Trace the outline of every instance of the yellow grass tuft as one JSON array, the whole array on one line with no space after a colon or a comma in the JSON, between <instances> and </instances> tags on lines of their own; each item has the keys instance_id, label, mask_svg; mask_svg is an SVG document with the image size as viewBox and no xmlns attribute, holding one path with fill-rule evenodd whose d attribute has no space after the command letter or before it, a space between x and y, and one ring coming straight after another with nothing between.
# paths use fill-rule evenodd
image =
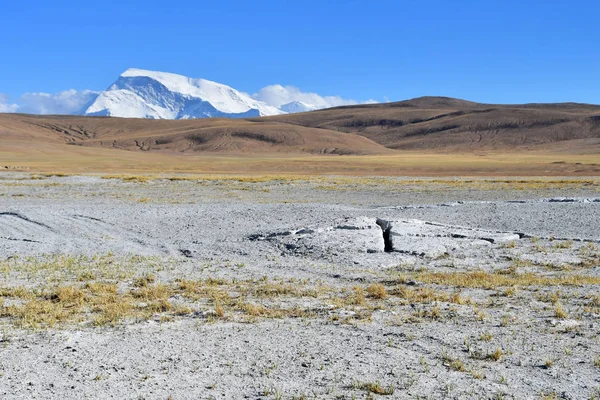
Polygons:
<instances>
[{"instance_id":1,"label":"yellow grass tuft","mask_svg":"<svg viewBox=\"0 0 600 400\"><path fill-rule=\"evenodd\" d=\"M486 357L487 359L492 360L497 362L498 361L502 358L504 354L501 349L497 347L493 352L489 353Z\"/></svg>"},{"instance_id":2,"label":"yellow grass tuft","mask_svg":"<svg viewBox=\"0 0 600 400\"><path fill-rule=\"evenodd\" d=\"M377 299L385 299L387 296L387 292L385 288L382 284L372 284L367 287L367 293L368 293L370 297Z\"/></svg>"},{"instance_id":3,"label":"yellow grass tuft","mask_svg":"<svg viewBox=\"0 0 600 400\"><path fill-rule=\"evenodd\" d=\"M596 285L600 284L600 277L574 274L566 274L558 276L545 276L533 273L513 274L490 273L485 271L475 271L473 272L422 272L415 275L416 279L425 283L467 288L473 288L494 289L499 287L530 286L567 286L590 285Z\"/></svg>"},{"instance_id":4,"label":"yellow grass tuft","mask_svg":"<svg viewBox=\"0 0 600 400\"><path fill-rule=\"evenodd\" d=\"M568 318L568 314L567 313L564 309L560 303L556 303L554 310L555 316L556 318L563 319Z\"/></svg>"}]
</instances>

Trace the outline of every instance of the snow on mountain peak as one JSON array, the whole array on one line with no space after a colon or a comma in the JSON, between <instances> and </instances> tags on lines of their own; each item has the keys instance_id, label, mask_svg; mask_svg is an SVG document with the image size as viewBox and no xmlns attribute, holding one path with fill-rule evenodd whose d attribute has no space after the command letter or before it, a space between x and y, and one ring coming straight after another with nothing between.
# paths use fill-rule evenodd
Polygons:
<instances>
[{"instance_id":1,"label":"snow on mountain peak","mask_svg":"<svg viewBox=\"0 0 600 400\"><path fill-rule=\"evenodd\" d=\"M243 117L262 116L282 114L283 111L256 100L226 85L203 79L195 79L176 74L131 68L127 70L105 91L100 93L96 99L85 111L85 115L103 115L125 117L164 119L179 119L217 117Z\"/></svg>"},{"instance_id":2,"label":"snow on mountain peak","mask_svg":"<svg viewBox=\"0 0 600 400\"><path fill-rule=\"evenodd\" d=\"M299 101L293 101L286 104L281 105L278 109L286 113L295 113L306 112L315 110L319 109L319 107Z\"/></svg>"}]
</instances>

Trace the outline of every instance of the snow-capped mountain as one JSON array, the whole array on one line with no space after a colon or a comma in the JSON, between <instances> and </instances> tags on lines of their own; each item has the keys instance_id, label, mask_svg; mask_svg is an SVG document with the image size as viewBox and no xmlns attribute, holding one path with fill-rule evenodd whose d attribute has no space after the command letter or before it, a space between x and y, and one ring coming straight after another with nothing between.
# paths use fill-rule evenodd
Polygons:
<instances>
[{"instance_id":1,"label":"snow-capped mountain","mask_svg":"<svg viewBox=\"0 0 600 400\"><path fill-rule=\"evenodd\" d=\"M279 110L288 113L296 113L312 111L317 110L319 107L299 101L294 101L289 103L279 106Z\"/></svg>"},{"instance_id":2,"label":"snow-capped mountain","mask_svg":"<svg viewBox=\"0 0 600 400\"><path fill-rule=\"evenodd\" d=\"M86 115L162 119L183 119L217 117L237 118L276 115L287 113L265 103L254 99L226 85L202 79L195 79L176 74L135 69L128 69L106 90L100 93L93 102L81 112Z\"/></svg>"}]
</instances>

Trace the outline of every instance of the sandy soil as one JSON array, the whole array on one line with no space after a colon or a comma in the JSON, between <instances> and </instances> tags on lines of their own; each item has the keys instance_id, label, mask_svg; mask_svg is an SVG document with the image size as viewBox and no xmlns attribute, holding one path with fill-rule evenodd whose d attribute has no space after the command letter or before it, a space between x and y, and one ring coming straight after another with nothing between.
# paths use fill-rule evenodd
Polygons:
<instances>
[{"instance_id":1,"label":"sandy soil","mask_svg":"<svg viewBox=\"0 0 600 400\"><path fill-rule=\"evenodd\" d=\"M181 180L109 179L87 176L45 177L39 180L28 174L7 173L0 176L0 397L8 399L53 398L140 398L149 399L246 398L597 398L600 394L600 183L594 179L580 182L554 180L494 181L330 178L308 181ZM392 225L387 238L376 219ZM394 249L383 250L390 239Z\"/></svg>"}]
</instances>

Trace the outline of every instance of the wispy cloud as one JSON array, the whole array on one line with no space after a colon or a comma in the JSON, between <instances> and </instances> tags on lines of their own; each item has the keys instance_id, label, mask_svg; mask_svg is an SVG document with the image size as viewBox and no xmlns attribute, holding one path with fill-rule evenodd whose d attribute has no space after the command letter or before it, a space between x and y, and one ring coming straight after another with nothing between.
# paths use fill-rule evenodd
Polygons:
<instances>
[{"instance_id":1,"label":"wispy cloud","mask_svg":"<svg viewBox=\"0 0 600 400\"><path fill-rule=\"evenodd\" d=\"M35 114L71 114L76 113L81 110L84 106L95 98L98 93L90 90L79 91L71 89L53 94L40 92L28 93L23 94L19 100L19 112Z\"/></svg>"},{"instance_id":2,"label":"wispy cloud","mask_svg":"<svg viewBox=\"0 0 600 400\"><path fill-rule=\"evenodd\" d=\"M264 102L272 106L277 107L291 102L298 101L320 108L325 108L346 105L351 105L363 103L378 103L372 99L365 101L358 101L351 99L345 99L339 96L322 96L316 93L308 92L302 92L299 88L292 86L284 86L277 84L267 86L261 89L256 93L252 95L253 98Z\"/></svg>"},{"instance_id":3,"label":"wispy cloud","mask_svg":"<svg viewBox=\"0 0 600 400\"><path fill-rule=\"evenodd\" d=\"M7 95L5 94L1 94L0 92L0 113L13 113L18 111L19 107L17 104L11 104Z\"/></svg>"},{"instance_id":4,"label":"wispy cloud","mask_svg":"<svg viewBox=\"0 0 600 400\"><path fill-rule=\"evenodd\" d=\"M71 89L52 94L41 92L29 92L21 95L16 103L11 103L6 95L0 94L0 112L17 112L33 114L75 114L82 110L84 106L93 101L99 92L88 90L79 91ZM262 101L272 106L277 107L296 101L302 102L317 108L326 108L345 105L366 104L377 103L378 101L372 99L361 101L350 99L345 99L340 96L322 96L316 93L302 91L298 88L293 86L284 86L277 84L267 86L261 89L250 97Z\"/></svg>"}]
</instances>

